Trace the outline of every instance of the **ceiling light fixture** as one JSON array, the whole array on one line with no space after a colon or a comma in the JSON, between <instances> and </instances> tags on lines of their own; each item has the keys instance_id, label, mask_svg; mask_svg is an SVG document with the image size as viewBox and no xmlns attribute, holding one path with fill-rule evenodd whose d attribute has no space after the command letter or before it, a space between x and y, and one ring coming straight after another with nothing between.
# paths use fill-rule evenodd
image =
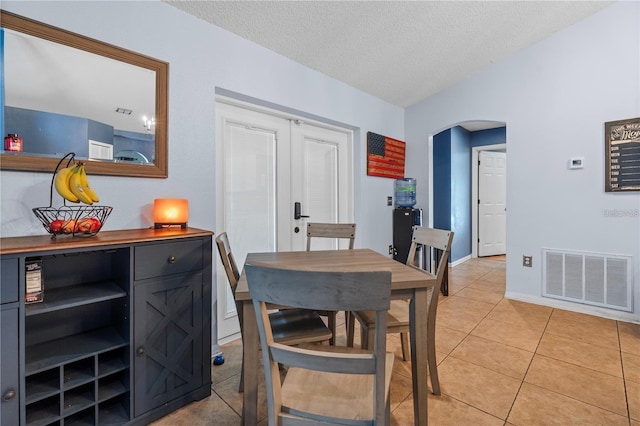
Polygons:
<instances>
[{"instance_id":1,"label":"ceiling light fixture","mask_svg":"<svg viewBox=\"0 0 640 426\"><path fill-rule=\"evenodd\" d=\"M127 115L131 115L132 114L132 110L119 107L115 110L118 114L119 113Z\"/></svg>"},{"instance_id":2,"label":"ceiling light fixture","mask_svg":"<svg viewBox=\"0 0 640 426\"><path fill-rule=\"evenodd\" d=\"M143 123L143 127L146 129L147 133L151 133L153 129L154 131L155 125L155 117L148 118L145 116L142 117Z\"/></svg>"}]
</instances>

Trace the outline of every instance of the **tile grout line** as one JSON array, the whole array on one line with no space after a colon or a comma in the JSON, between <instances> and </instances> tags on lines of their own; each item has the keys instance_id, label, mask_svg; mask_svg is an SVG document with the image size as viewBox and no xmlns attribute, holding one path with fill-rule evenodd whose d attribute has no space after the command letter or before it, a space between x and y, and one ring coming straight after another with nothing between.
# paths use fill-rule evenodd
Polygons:
<instances>
[{"instance_id":1,"label":"tile grout line","mask_svg":"<svg viewBox=\"0 0 640 426\"><path fill-rule=\"evenodd\" d=\"M516 401L519 396L528 373L532 363L537 353L538 348L550 321L551 317L553 314L554 308L553 308L547 319L546 323L539 340L534 351L528 366L519 385L517 390L513 401L509 409L506 417L505 422L507 422L510 415L512 411Z\"/></svg>"},{"instance_id":2,"label":"tile grout line","mask_svg":"<svg viewBox=\"0 0 640 426\"><path fill-rule=\"evenodd\" d=\"M622 355L622 343L620 337L620 332L619 321L616 320L616 328L618 340L618 344L620 360L622 373L623 384L625 395L625 400L627 412L627 416L629 421L629 425L631 425L631 413L629 401L629 395L627 389L627 380L625 376L625 372L624 363Z\"/></svg>"}]
</instances>

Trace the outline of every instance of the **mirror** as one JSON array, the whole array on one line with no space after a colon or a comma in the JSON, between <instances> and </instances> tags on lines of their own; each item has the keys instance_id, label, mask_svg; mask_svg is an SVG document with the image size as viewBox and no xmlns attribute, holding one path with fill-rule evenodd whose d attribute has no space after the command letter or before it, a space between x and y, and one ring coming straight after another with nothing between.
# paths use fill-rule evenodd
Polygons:
<instances>
[{"instance_id":1,"label":"mirror","mask_svg":"<svg viewBox=\"0 0 640 426\"><path fill-rule=\"evenodd\" d=\"M0 154L0 169L11 170L53 172L60 158L69 152L76 152L76 158L85 161L89 174L167 178L167 119L168 63L123 49L4 11L0 11L0 21L4 31L3 63L4 67L4 137L7 133L18 134L22 141L22 152L2 150Z\"/></svg>"}]
</instances>

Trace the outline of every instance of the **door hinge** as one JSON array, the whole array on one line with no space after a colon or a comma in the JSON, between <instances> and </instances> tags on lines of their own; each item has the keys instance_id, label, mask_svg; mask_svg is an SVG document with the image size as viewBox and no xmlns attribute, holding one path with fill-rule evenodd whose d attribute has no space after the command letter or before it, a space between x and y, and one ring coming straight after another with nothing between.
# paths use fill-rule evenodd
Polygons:
<instances>
[{"instance_id":1,"label":"door hinge","mask_svg":"<svg viewBox=\"0 0 640 426\"><path fill-rule=\"evenodd\" d=\"M478 167L481 163L481 161L479 158L478 161Z\"/></svg>"},{"instance_id":2,"label":"door hinge","mask_svg":"<svg viewBox=\"0 0 640 426\"><path fill-rule=\"evenodd\" d=\"M478 199L478 205L480 205L480 199Z\"/></svg>"}]
</instances>

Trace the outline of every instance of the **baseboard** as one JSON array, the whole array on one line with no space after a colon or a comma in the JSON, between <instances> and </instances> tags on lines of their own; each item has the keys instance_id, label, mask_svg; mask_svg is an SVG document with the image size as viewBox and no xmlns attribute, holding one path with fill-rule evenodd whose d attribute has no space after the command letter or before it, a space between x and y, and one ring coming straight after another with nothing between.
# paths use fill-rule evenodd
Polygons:
<instances>
[{"instance_id":1,"label":"baseboard","mask_svg":"<svg viewBox=\"0 0 640 426\"><path fill-rule=\"evenodd\" d=\"M220 346L225 344L242 338L240 332L239 332L228 336L227 336L221 339L219 339L217 345L215 344L212 345L212 349L211 353L212 355L212 359L217 355L221 354L222 352Z\"/></svg>"},{"instance_id":2,"label":"baseboard","mask_svg":"<svg viewBox=\"0 0 640 426\"><path fill-rule=\"evenodd\" d=\"M453 267L457 266L471 259L471 255L468 255L464 257L453 262L450 262L449 265L450 268Z\"/></svg>"},{"instance_id":3,"label":"baseboard","mask_svg":"<svg viewBox=\"0 0 640 426\"><path fill-rule=\"evenodd\" d=\"M520 293L506 291L504 298L514 300L566 310L620 321L640 324L640 315L625 312L610 310L609 309L561 300L529 295Z\"/></svg>"}]
</instances>

